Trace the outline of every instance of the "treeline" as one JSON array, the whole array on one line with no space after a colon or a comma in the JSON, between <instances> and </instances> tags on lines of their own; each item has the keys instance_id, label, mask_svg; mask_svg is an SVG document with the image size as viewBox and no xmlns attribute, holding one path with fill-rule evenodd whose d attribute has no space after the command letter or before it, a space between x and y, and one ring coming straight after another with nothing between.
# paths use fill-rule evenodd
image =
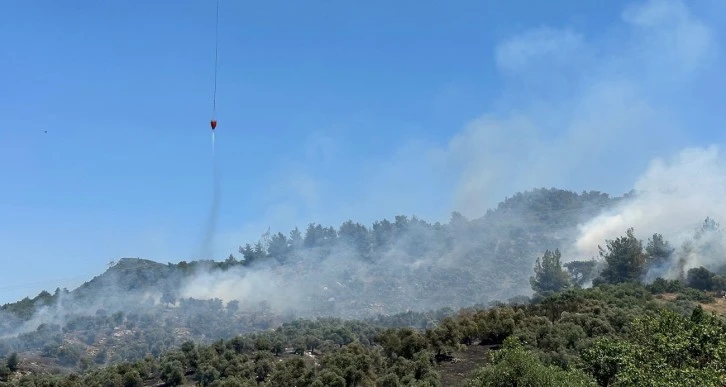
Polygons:
<instances>
[{"instance_id":1,"label":"treeline","mask_svg":"<svg viewBox=\"0 0 726 387\"><path fill-rule=\"evenodd\" d=\"M336 228L313 223L309 224L303 233L297 226L286 235L281 232L271 234L266 232L259 241L239 247L240 261L233 254L224 262L218 264L222 269L237 264L248 265L268 259L284 262L293 257L300 257L306 250L330 248L337 245L342 245L352 249L357 257L367 260L381 258L380 252L388 250L394 246L413 255L425 252L431 255L449 250L457 240L470 239L474 235L493 233L497 234L504 229L507 233L511 229L534 233L574 226L580 221L590 218L604 209L617 203L624 198L612 198L607 194L596 191L577 193L570 191L552 188L548 189L541 188L516 194L499 203L496 209L490 210L481 219L471 220L454 211L448 223L430 223L413 216L397 215L391 222L387 219L376 221L370 227L348 220Z\"/></svg>"}]
</instances>

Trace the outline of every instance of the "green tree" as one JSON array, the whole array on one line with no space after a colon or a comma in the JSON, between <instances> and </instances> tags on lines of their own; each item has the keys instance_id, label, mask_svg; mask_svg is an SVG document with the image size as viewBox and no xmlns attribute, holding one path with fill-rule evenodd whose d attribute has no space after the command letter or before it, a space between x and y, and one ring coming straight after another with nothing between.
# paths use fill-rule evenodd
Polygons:
<instances>
[{"instance_id":1,"label":"green tree","mask_svg":"<svg viewBox=\"0 0 726 387\"><path fill-rule=\"evenodd\" d=\"M381 377L378 381L378 385L382 387L397 387L401 386L401 384L397 375L396 374L391 372Z\"/></svg>"},{"instance_id":2,"label":"green tree","mask_svg":"<svg viewBox=\"0 0 726 387\"><path fill-rule=\"evenodd\" d=\"M530 283L532 288L536 295L545 296L571 287L570 278L570 274L562 268L560 251L557 249L553 252L547 249L542 258L537 258L534 270L535 275L530 278Z\"/></svg>"},{"instance_id":3,"label":"green tree","mask_svg":"<svg viewBox=\"0 0 726 387\"><path fill-rule=\"evenodd\" d=\"M124 374L123 379L123 387L139 387L143 386L143 381L138 371L134 370L130 370Z\"/></svg>"},{"instance_id":4,"label":"green tree","mask_svg":"<svg viewBox=\"0 0 726 387\"><path fill-rule=\"evenodd\" d=\"M269 255L274 258L281 262L284 262L291 250L288 239L285 235L280 232L276 233L278 234L273 234L270 240L270 242L267 250Z\"/></svg>"},{"instance_id":5,"label":"green tree","mask_svg":"<svg viewBox=\"0 0 726 387\"><path fill-rule=\"evenodd\" d=\"M12 352L14 353L11 353L6 362L6 365L9 370L15 372L18 368L18 366L20 361L19 356L16 352Z\"/></svg>"},{"instance_id":6,"label":"green tree","mask_svg":"<svg viewBox=\"0 0 726 387\"><path fill-rule=\"evenodd\" d=\"M590 281L593 280L596 274L595 269L597 263L594 259L586 261L574 261L568 262L563 265L570 275L570 280L572 284L578 287L582 287Z\"/></svg>"},{"instance_id":7,"label":"green tree","mask_svg":"<svg viewBox=\"0 0 726 387\"><path fill-rule=\"evenodd\" d=\"M639 282L645 273L648 258L643 248L642 242L635 237L633 228L629 228L626 232L626 235L606 242L607 251L599 246L600 254L605 260L606 266L594 283L608 283L613 284L625 282Z\"/></svg>"},{"instance_id":8,"label":"green tree","mask_svg":"<svg viewBox=\"0 0 726 387\"><path fill-rule=\"evenodd\" d=\"M715 274L711 272L703 266L696 268L688 269L686 280L687 286L704 291L708 291L713 289L714 285L714 278Z\"/></svg>"},{"instance_id":9,"label":"green tree","mask_svg":"<svg viewBox=\"0 0 726 387\"><path fill-rule=\"evenodd\" d=\"M358 223L353 223L352 220L348 220L341 225L338 231L338 235L339 239L353 247L360 253L365 254L368 252L370 246L369 237L369 232L366 227Z\"/></svg>"},{"instance_id":10,"label":"green tree","mask_svg":"<svg viewBox=\"0 0 726 387\"><path fill-rule=\"evenodd\" d=\"M317 380L312 384L313 386L338 387L346 387L346 379L332 371L328 370L323 370L320 374Z\"/></svg>"},{"instance_id":11,"label":"green tree","mask_svg":"<svg viewBox=\"0 0 726 387\"><path fill-rule=\"evenodd\" d=\"M661 234L655 233L649 240L645 250L648 256L650 266L660 265L668 262L675 250L663 237Z\"/></svg>"},{"instance_id":12,"label":"green tree","mask_svg":"<svg viewBox=\"0 0 726 387\"><path fill-rule=\"evenodd\" d=\"M258 241L253 246L248 243L244 247L240 247L239 251L243 256L243 264L248 266L252 264L257 261L264 259L268 256L267 252L262 242Z\"/></svg>"},{"instance_id":13,"label":"green tree","mask_svg":"<svg viewBox=\"0 0 726 387\"><path fill-rule=\"evenodd\" d=\"M160 379L170 386L176 386L181 385L185 382L184 373L184 368L182 363L178 360L173 360L165 363L161 371Z\"/></svg>"}]
</instances>

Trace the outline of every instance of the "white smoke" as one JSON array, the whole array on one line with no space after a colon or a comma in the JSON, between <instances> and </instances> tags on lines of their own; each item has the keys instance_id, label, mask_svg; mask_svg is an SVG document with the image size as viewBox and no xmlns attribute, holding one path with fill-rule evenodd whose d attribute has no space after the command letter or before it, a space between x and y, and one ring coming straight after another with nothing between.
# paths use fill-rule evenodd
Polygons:
<instances>
[{"instance_id":1,"label":"white smoke","mask_svg":"<svg viewBox=\"0 0 726 387\"><path fill-rule=\"evenodd\" d=\"M712 232L697 236L696 232L708 216L717 221L726 220L726 160L717 145L706 148L690 148L683 150L669 159L655 159L634 185L635 195L618 207L591 220L580 227L580 234L569 255L573 259L589 258L598 255L597 245L603 246L605 241L623 236L629 227L634 227L636 236L645 241L656 233L662 234L677 250L668 266L655 268L657 273L666 277L675 277L679 272L673 268L680 262L684 270L701 266L715 269L726 263L726 257L719 246L725 246L724 234Z\"/></svg>"}]
</instances>

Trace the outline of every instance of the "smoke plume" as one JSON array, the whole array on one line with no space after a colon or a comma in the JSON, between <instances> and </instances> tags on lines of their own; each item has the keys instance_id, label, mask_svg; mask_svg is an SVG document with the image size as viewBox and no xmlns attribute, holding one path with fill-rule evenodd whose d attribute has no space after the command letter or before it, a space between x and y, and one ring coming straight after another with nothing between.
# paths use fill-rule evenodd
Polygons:
<instances>
[{"instance_id":1,"label":"smoke plume","mask_svg":"<svg viewBox=\"0 0 726 387\"><path fill-rule=\"evenodd\" d=\"M688 148L668 159L655 159L634 185L634 195L616 208L591 220L580 227L580 234L574 246L571 257L586 258L597 256L597 246L602 245L605 240L622 236L628 227L633 227L640 239L646 239L658 232L677 249L668 266L654 268L657 273L670 278L677 276L676 264L682 266L684 270L702 266L715 270L726 263L723 247L725 242L724 235L714 230L699 231L707 217L715 220L726 219L726 166L723 154L716 145L706 148Z\"/></svg>"}]
</instances>

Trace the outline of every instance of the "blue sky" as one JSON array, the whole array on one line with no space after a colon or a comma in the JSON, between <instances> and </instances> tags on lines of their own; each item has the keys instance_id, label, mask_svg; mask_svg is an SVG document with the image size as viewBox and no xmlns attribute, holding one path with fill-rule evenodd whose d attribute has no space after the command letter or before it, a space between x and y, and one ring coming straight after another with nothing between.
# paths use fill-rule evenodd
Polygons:
<instances>
[{"instance_id":1,"label":"blue sky","mask_svg":"<svg viewBox=\"0 0 726 387\"><path fill-rule=\"evenodd\" d=\"M726 81L721 72L726 4L717 0L671 1L477 1L257 2L220 0L217 154L222 189L214 259L223 259L240 244L253 241L268 228L284 232L312 221L336 225L349 218L366 223L401 213L445 221L453 209L475 217L514 191L541 186L604 190L617 195L629 189L651 159L688 147L721 144L724 138L720 126ZM77 1L71 5L51 0L17 1L4 2L0 16L0 161L0 303L64 286L72 288L102 271L110 260L129 255L165 262L196 258L212 198L210 129L214 51L214 1Z\"/></svg>"}]
</instances>

